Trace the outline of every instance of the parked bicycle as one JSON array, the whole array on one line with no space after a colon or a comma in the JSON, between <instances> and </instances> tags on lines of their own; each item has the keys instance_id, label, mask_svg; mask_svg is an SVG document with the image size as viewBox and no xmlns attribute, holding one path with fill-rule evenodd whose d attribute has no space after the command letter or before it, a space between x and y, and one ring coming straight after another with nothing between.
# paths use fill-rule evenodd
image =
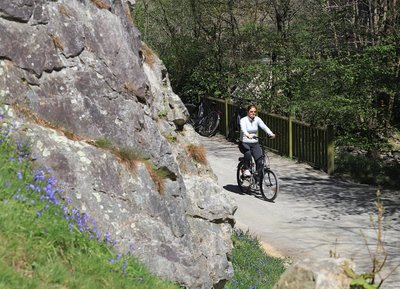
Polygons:
<instances>
[{"instance_id":1,"label":"parked bicycle","mask_svg":"<svg viewBox=\"0 0 400 289\"><path fill-rule=\"evenodd\" d=\"M237 103L236 109L233 115L230 119L228 125L228 133L226 138L228 141L237 143L239 141L240 137L240 119L245 116L247 115L246 109L244 106L244 102L243 98L235 96L232 97L233 102Z\"/></svg>"},{"instance_id":2,"label":"parked bicycle","mask_svg":"<svg viewBox=\"0 0 400 289\"><path fill-rule=\"evenodd\" d=\"M220 112L215 109L215 105L213 102L213 106L210 106L205 99L205 97L202 97L199 104L186 103L185 105L188 110L190 117L188 123L192 125L196 132L203 136L208 137L213 136L216 132L220 122Z\"/></svg>"},{"instance_id":3,"label":"parked bicycle","mask_svg":"<svg viewBox=\"0 0 400 289\"><path fill-rule=\"evenodd\" d=\"M271 202L276 198L279 190L279 186L278 179L276 175L270 168L269 158L265 151L264 145L261 143L262 153L262 159L263 161L259 179L257 174L255 161L252 157L249 171L250 169L250 175L245 177L244 173L245 169L244 162L244 157L239 157L239 162L237 166L237 182L239 187L242 192L246 193L250 193L253 191L260 191L264 199Z\"/></svg>"}]
</instances>

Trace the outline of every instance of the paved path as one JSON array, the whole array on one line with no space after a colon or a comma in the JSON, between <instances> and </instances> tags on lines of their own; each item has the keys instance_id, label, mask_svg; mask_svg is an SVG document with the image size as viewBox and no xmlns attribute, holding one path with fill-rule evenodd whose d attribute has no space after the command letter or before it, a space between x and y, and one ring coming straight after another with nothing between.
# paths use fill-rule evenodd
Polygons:
<instances>
[{"instance_id":1,"label":"paved path","mask_svg":"<svg viewBox=\"0 0 400 289\"><path fill-rule=\"evenodd\" d=\"M371 263L366 243L369 244L370 251L374 252L376 248L376 232L372 227L371 216L376 216L376 210L374 205L376 189L369 186L336 180L325 173L314 169L306 164L300 164L294 161L269 153L272 169L277 173L281 187L277 198L273 203L264 201L261 196L244 194L240 193L236 180L236 170L237 160L241 155L236 145L228 142L222 136L218 135L211 138L200 138L207 151L207 158L213 170L218 177L218 183L237 201L238 209L235 215L237 227L248 230L269 246L271 253L289 257L293 259L306 258L329 257L331 252L342 257L354 259L358 273L371 270ZM400 192L384 192L382 197L385 206L384 231L385 248L389 256L383 277L400 263ZM381 289L400 289L400 267L382 284Z\"/></svg>"}]
</instances>

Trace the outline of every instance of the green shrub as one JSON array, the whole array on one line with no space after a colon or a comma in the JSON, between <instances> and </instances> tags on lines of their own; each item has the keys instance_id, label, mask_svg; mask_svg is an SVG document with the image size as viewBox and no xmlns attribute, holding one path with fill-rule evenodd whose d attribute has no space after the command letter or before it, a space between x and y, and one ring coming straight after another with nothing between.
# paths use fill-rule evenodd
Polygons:
<instances>
[{"instance_id":1,"label":"green shrub","mask_svg":"<svg viewBox=\"0 0 400 289\"><path fill-rule=\"evenodd\" d=\"M353 155L347 152L339 152L335 160L336 171L335 171L336 175L348 175L352 179L361 183L385 187L400 188L400 180L398 177L400 174L400 164L386 164L379 160L374 158L361 155Z\"/></svg>"}]
</instances>

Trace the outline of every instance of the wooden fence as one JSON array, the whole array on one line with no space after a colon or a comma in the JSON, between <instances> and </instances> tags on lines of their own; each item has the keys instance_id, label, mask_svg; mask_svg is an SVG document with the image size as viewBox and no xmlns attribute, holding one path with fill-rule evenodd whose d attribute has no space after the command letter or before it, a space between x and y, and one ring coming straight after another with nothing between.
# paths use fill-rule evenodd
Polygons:
<instances>
[{"instance_id":1,"label":"wooden fence","mask_svg":"<svg viewBox=\"0 0 400 289\"><path fill-rule=\"evenodd\" d=\"M285 117L272 114L268 114L258 111L257 113L277 136L274 140L266 138L264 144L267 148L276 152L281 155L286 156L292 159L294 158L302 162L306 162L331 174L334 170L334 138L333 127L329 126L322 128L312 127L311 125L295 120L291 117ZM221 119L219 127L219 132L227 137L229 122L238 107L228 99L220 99L208 97L206 100L217 108L221 113ZM259 135L265 137L265 133L261 130Z\"/></svg>"}]
</instances>

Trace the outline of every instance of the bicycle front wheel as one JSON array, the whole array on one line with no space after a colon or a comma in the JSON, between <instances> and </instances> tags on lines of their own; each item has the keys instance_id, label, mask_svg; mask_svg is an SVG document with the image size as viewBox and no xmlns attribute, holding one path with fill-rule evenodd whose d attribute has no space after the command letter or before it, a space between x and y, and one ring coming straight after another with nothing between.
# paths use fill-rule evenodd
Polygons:
<instances>
[{"instance_id":1,"label":"bicycle front wheel","mask_svg":"<svg viewBox=\"0 0 400 289\"><path fill-rule=\"evenodd\" d=\"M213 111L206 116L205 117L201 123L198 129L198 133L203 136L208 137L214 135L218 127L220 120L219 112Z\"/></svg>"},{"instance_id":2,"label":"bicycle front wheel","mask_svg":"<svg viewBox=\"0 0 400 289\"><path fill-rule=\"evenodd\" d=\"M237 171L237 183L239 188L241 192L245 193L249 193L250 192L251 184L251 177L247 176L248 177L244 176L245 167L243 162L241 162L238 164Z\"/></svg>"},{"instance_id":3,"label":"bicycle front wheel","mask_svg":"<svg viewBox=\"0 0 400 289\"><path fill-rule=\"evenodd\" d=\"M268 169L269 170L265 170L264 174L260 181L260 191L265 200L272 202L277 196L279 188L278 181L278 180L274 172Z\"/></svg>"}]
</instances>

